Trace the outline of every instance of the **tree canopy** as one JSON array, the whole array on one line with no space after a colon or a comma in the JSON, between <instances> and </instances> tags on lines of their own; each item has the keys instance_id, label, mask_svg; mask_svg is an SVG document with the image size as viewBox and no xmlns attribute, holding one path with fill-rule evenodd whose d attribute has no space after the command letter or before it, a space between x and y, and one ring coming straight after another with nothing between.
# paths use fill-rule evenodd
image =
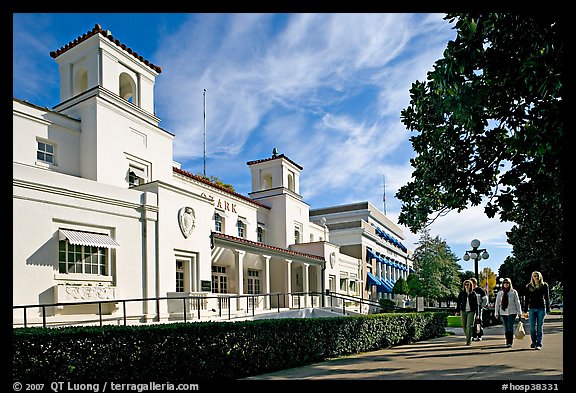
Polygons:
<instances>
[{"instance_id":1,"label":"tree canopy","mask_svg":"<svg viewBox=\"0 0 576 393\"><path fill-rule=\"evenodd\" d=\"M416 232L427 226L438 217L454 210L459 212L471 206L483 205L486 216L515 223L508 235L508 241L513 247L513 258L507 262L523 264L522 274L529 278L529 270L546 270L548 277L562 274L563 192L561 156L563 136L562 102L564 62L564 48L559 17L550 14L474 13L456 13L445 16L457 31L457 39L449 42L442 58L435 63L425 82L415 81L410 91L410 105L401 112L401 120L408 130L415 133L410 139L416 155L410 162L413 167L412 180L400 188L396 196L403 203L398 222Z\"/></svg>"},{"instance_id":2,"label":"tree canopy","mask_svg":"<svg viewBox=\"0 0 576 393\"><path fill-rule=\"evenodd\" d=\"M224 181L217 177L212 175L208 176L201 173L197 173L196 176L200 177L216 185L226 189L230 191L235 192L235 191L234 187L230 184L226 183L224 183Z\"/></svg>"},{"instance_id":3,"label":"tree canopy","mask_svg":"<svg viewBox=\"0 0 576 393\"><path fill-rule=\"evenodd\" d=\"M461 268L457 262L458 258L450 249L446 242L441 239L437 236L434 238L430 235L429 230L425 229L421 233L418 245L414 252L414 273L410 274L407 281L409 288L408 293L412 296L422 296L430 300L446 301L455 300L461 287L458 272Z\"/></svg>"}]
</instances>

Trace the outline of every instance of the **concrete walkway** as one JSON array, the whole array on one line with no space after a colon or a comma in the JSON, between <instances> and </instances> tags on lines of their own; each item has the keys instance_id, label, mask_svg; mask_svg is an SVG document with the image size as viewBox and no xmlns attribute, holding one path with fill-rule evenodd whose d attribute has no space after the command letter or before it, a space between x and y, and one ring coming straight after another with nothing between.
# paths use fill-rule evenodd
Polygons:
<instances>
[{"instance_id":1,"label":"concrete walkway","mask_svg":"<svg viewBox=\"0 0 576 393\"><path fill-rule=\"evenodd\" d=\"M543 348L539 351L530 348L529 326L528 321L524 320L527 336L521 340L515 340L512 348L505 347L503 325L484 328L483 341L473 342L471 346L465 346L465 338L462 328L447 328L453 335L376 351L348 356L296 368L246 378L246 381L295 380L476 380L526 381L531 380L563 380L563 315L547 315L544 324ZM541 389L534 388L529 390L559 390L550 387Z\"/></svg>"}]
</instances>

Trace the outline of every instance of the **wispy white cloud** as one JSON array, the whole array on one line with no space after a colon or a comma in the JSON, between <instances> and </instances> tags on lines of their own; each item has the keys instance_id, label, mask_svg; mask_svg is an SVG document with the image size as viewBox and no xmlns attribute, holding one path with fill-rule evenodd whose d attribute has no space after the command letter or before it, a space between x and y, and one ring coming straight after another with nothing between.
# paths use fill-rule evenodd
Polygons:
<instances>
[{"instance_id":1,"label":"wispy white cloud","mask_svg":"<svg viewBox=\"0 0 576 393\"><path fill-rule=\"evenodd\" d=\"M246 161L269 157L273 146L304 167L300 180L302 197L313 208L367 200L382 208L383 174L386 178L386 213L395 221L402 205L394 196L400 187L409 181L412 171L409 160L414 155L409 140L411 135L400 122L400 113L409 103L409 89L415 80L425 80L435 61L441 58L448 41L454 38L455 32L441 14L379 14L375 13L325 14L247 14L181 14L173 25L171 15L154 15L134 13L133 18L101 14L94 19L113 31L118 38L163 68L155 84L155 111L162 120L160 126L175 134L174 159L182 163L184 169L197 173L201 169L203 152L204 114L206 119L208 173L232 184L240 193L249 194L251 185ZM57 64L46 54L93 27L88 24L71 33L55 25L50 15L33 14L28 21L22 14L14 26L15 86L30 97L39 98L58 87ZM452 213L434 223L431 230L458 248L465 249L474 236L495 250L505 245L507 225L487 219L480 208L472 208L460 214ZM155 29L159 30L145 33L153 39L138 41L142 34L138 29ZM405 230L406 244L413 245L419 239ZM144 17L147 26L129 25ZM206 92L206 107L204 111L204 88Z\"/></svg>"}]
</instances>

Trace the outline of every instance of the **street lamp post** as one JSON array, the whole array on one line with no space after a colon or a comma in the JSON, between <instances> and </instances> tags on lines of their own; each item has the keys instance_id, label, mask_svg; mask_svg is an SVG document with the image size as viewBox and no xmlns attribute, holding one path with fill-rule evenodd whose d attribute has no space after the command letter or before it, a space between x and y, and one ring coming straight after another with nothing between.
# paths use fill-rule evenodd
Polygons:
<instances>
[{"instance_id":1,"label":"street lamp post","mask_svg":"<svg viewBox=\"0 0 576 393\"><path fill-rule=\"evenodd\" d=\"M464 261L468 261L472 258L475 264L475 276L480 284L479 278L478 269L478 262L480 258L484 259L488 259L489 255L486 249L479 249L481 242L477 239L473 239L471 243L472 250L466 251L463 257Z\"/></svg>"}]
</instances>

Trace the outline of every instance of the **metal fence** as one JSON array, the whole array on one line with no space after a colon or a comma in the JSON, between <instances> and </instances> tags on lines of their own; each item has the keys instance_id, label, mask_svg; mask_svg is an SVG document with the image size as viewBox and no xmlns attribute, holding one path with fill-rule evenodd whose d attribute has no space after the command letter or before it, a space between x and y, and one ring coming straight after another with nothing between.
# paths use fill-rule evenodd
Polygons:
<instances>
[{"instance_id":1,"label":"metal fence","mask_svg":"<svg viewBox=\"0 0 576 393\"><path fill-rule=\"evenodd\" d=\"M126 325L131 321L173 322L178 321L184 322L216 319L225 320L242 317L255 316L257 312L262 313L275 310L279 313L283 310L325 307L342 311L344 315L351 312L366 313L383 311L378 302L353 296L326 291L325 293L317 292L302 292L234 295L226 294L187 295L144 298L101 300L13 306L13 327L21 327L40 326L44 327L95 324L114 323ZM72 313L63 318L56 318L59 311L73 306L94 308L93 312L81 315ZM165 319L160 317L164 301ZM139 311L134 313L135 307L129 308L140 303ZM32 319L28 315L36 315ZM115 311L121 308L121 313Z\"/></svg>"}]
</instances>

